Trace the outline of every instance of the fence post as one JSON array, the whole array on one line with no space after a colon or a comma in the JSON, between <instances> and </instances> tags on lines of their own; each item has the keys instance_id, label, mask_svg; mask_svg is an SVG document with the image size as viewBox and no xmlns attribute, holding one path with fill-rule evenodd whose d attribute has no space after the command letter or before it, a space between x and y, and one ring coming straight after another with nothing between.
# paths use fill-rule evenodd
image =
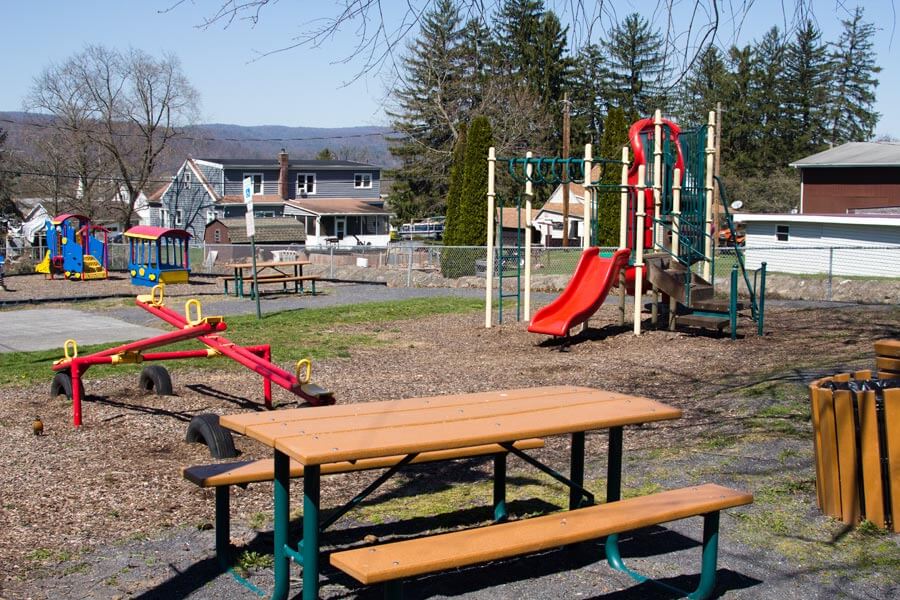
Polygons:
<instances>
[{"instance_id":1,"label":"fence post","mask_svg":"<svg viewBox=\"0 0 900 600\"><path fill-rule=\"evenodd\" d=\"M330 245L329 248L330 263L329 274L330 272L329 278L334 279L334 245Z\"/></svg>"},{"instance_id":2,"label":"fence post","mask_svg":"<svg viewBox=\"0 0 900 600\"><path fill-rule=\"evenodd\" d=\"M408 256L407 279L407 288L411 288L412 271L413 253L413 247L410 243Z\"/></svg>"},{"instance_id":3,"label":"fence post","mask_svg":"<svg viewBox=\"0 0 900 600\"><path fill-rule=\"evenodd\" d=\"M833 295L832 293L833 289L833 270L834 248L830 246L829 251L828 271L827 286L827 300L831 302Z\"/></svg>"}]
</instances>

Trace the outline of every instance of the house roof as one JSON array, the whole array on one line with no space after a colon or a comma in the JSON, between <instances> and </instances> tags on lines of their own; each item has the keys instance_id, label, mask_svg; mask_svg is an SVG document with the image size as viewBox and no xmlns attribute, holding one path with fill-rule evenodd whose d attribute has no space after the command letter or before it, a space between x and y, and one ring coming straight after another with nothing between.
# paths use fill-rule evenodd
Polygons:
<instances>
[{"instance_id":1,"label":"house roof","mask_svg":"<svg viewBox=\"0 0 900 600\"><path fill-rule=\"evenodd\" d=\"M157 189L147 196L147 202L159 202L164 194L171 184L171 182L167 182L167 183L161 186Z\"/></svg>"},{"instance_id":2,"label":"house roof","mask_svg":"<svg viewBox=\"0 0 900 600\"><path fill-rule=\"evenodd\" d=\"M352 161L338 160L289 160L288 165L290 169L368 169L380 169L376 166ZM221 165L227 168L254 168L277 169L281 167L278 159L229 158L198 158L198 160Z\"/></svg>"},{"instance_id":3,"label":"house roof","mask_svg":"<svg viewBox=\"0 0 900 600\"><path fill-rule=\"evenodd\" d=\"M392 215L391 211L363 200L344 198L331 198L327 199L305 199L287 200L285 204L312 214L319 215Z\"/></svg>"},{"instance_id":4,"label":"house roof","mask_svg":"<svg viewBox=\"0 0 900 600\"><path fill-rule=\"evenodd\" d=\"M267 218L256 218L255 223L255 242L306 242L306 233L304 224L291 217L269 217ZM212 223L221 222L228 230L231 243L249 243L249 238L246 234L246 218L234 218L232 219L223 219L214 221L207 225L207 229Z\"/></svg>"},{"instance_id":5,"label":"house roof","mask_svg":"<svg viewBox=\"0 0 900 600\"><path fill-rule=\"evenodd\" d=\"M498 209L500 218L499 221L501 228L508 229L525 229L526 227L524 210L523 209L521 224L519 220L519 209L515 207L505 207L501 209ZM532 221L540 211L537 209L532 209L531 214Z\"/></svg>"},{"instance_id":6,"label":"house roof","mask_svg":"<svg viewBox=\"0 0 900 600\"><path fill-rule=\"evenodd\" d=\"M272 194L262 195L258 194L253 196L253 201L254 205L266 204L269 205L281 205L285 202L281 196L276 194ZM243 204L243 195L227 195L217 200L217 204Z\"/></svg>"},{"instance_id":7,"label":"house roof","mask_svg":"<svg viewBox=\"0 0 900 600\"><path fill-rule=\"evenodd\" d=\"M900 143L884 142L850 142L801 159L788 165L797 168L848 167L875 167L900 166Z\"/></svg>"},{"instance_id":8,"label":"house roof","mask_svg":"<svg viewBox=\"0 0 900 600\"><path fill-rule=\"evenodd\" d=\"M852 214L736 214L732 216L735 221L740 223L763 222L792 223L815 223L845 225L875 225L900 227L900 215L882 215L876 216L869 214L856 215Z\"/></svg>"},{"instance_id":9,"label":"house roof","mask_svg":"<svg viewBox=\"0 0 900 600\"><path fill-rule=\"evenodd\" d=\"M569 207L569 216L583 219L584 215L584 205L580 203L570 202ZM562 203L552 203L548 202L542 207L541 211L562 215L563 213L563 208Z\"/></svg>"}]
</instances>

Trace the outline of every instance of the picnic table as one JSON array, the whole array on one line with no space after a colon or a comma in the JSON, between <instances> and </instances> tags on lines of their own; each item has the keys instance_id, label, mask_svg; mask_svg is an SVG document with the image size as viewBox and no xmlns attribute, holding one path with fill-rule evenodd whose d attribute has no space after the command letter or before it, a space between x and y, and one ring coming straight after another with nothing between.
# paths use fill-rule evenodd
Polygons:
<instances>
[{"instance_id":1,"label":"picnic table","mask_svg":"<svg viewBox=\"0 0 900 600\"><path fill-rule=\"evenodd\" d=\"M309 281L312 286L312 291L315 295L315 282L319 277L303 274L303 267L311 263L306 260L296 259L298 260L273 261L256 261L256 280L260 286L265 283L282 283L283 289L287 291L287 283L294 283L294 293L304 292L304 282ZM245 297L244 283L249 281L251 297L259 291L254 289L253 262L232 263L233 276L223 278L224 292L228 294L228 283L234 281L234 295L238 297Z\"/></svg>"},{"instance_id":2,"label":"picnic table","mask_svg":"<svg viewBox=\"0 0 900 600\"><path fill-rule=\"evenodd\" d=\"M303 599L318 598L320 533L403 466L422 454L496 443L569 487L569 511L560 514L573 516L567 534L575 530L575 508L594 505L594 496L583 487L586 431L609 429L606 502L621 505L626 515L590 517L588 527L623 520L640 527L659 522L714 512L717 532L719 509L752 501L748 494L725 498L731 490L712 485L667 492L648 507L624 510L629 500L620 500L624 426L679 418L682 411L650 399L584 387L552 386L268 412L221 416L220 425L274 448L274 561L275 589L271 598L288 598L291 560L302 565ZM365 491L320 523L320 476L337 463L350 463L388 457L403 457ZM564 476L514 446L514 441L558 435L571 435L569 474ZM401 560L388 559L386 568L407 568L405 572L367 577L354 571L354 553L365 552L364 561L377 557L371 546L346 551L346 559L333 553L330 562L366 583L425 573L427 568L410 566ZM297 550L288 540L291 461L303 467L303 508L302 539ZM505 454L494 457L494 512L498 521L505 520L506 458ZM427 554L428 548L440 548L436 566L474 564L471 556L454 563L445 560L448 549L467 545L447 542L411 548L415 555ZM539 532L536 548L571 543L575 539ZM704 571L701 586L711 587L706 556L707 537L714 541L718 536L704 534ZM497 528L539 521L540 517L475 529L501 532ZM421 538L373 548L380 549L429 539ZM493 560L484 550L479 543L474 551ZM606 553L618 555L614 540ZM656 521L646 516L649 509L657 511ZM503 536L508 542L521 536L511 533ZM469 534L472 529L443 535ZM613 525L603 536L618 532ZM711 567L715 578L715 550ZM607 508L609 504L590 508Z\"/></svg>"}]
</instances>

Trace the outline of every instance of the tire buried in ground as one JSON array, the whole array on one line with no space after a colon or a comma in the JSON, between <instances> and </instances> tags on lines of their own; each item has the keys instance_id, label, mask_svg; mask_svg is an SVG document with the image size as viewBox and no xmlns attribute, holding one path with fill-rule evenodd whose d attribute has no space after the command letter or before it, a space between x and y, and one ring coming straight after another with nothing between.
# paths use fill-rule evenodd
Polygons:
<instances>
[{"instance_id":1,"label":"tire buried in ground","mask_svg":"<svg viewBox=\"0 0 900 600\"><path fill-rule=\"evenodd\" d=\"M204 443L209 449L211 455L215 458L232 458L237 456L231 432L221 427L219 423L219 416L215 414L205 413L194 416L188 427L185 439L187 443Z\"/></svg>"},{"instance_id":2,"label":"tire buried in ground","mask_svg":"<svg viewBox=\"0 0 900 600\"><path fill-rule=\"evenodd\" d=\"M151 365L143 368L140 375L139 382L139 388L146 393L155 392L157 396L173 395L173 391L171 378L167 370L163 367L159 365Z\"/></svg>"}]
</instances>

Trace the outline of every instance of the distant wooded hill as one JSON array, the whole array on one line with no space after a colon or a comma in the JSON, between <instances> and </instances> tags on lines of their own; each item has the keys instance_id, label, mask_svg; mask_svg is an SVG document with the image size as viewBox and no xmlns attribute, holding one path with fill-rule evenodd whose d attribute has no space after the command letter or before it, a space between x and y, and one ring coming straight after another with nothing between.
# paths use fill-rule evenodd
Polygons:
<instances>
[{"instance_id":1,"label":"distant wooded hill","mask_svg":"<svg viewBox=\"0 0 900 600\"><path fill-rule=\"evenodd\" d=\"M196 125L185 129L185 137L177 141L160 165L160 172L165 173L180 165L186 156L225 158L274 158L283 147L292 158L312 159L326 147L339 159L358 161L389 168L397 166L397 161L390 155L385 137L392 129L385 127L368 126L335 128L293 127L273 125L247 126L214 123ZM8 150L24 159L36 158L36 141L52 131L53 117L19 112L0 112L0 127L9 133L6 145Z\"/></svg>"}]
</instances>

